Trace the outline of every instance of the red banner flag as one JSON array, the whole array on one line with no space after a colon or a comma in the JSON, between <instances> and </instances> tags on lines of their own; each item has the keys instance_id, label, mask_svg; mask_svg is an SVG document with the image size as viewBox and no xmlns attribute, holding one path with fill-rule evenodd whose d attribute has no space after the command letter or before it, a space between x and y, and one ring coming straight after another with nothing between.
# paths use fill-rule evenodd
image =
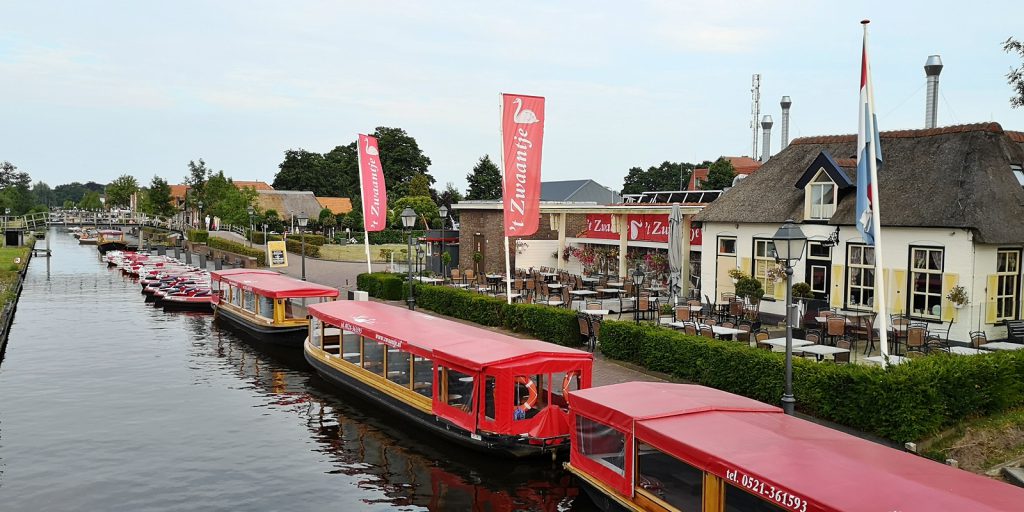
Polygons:
<instances>
[{"instance_id":1,"label":"red banner flag","mask_svg":"<svg viewBox=\"0 0 1024 512\"><path fill-rule=\"evenodd\" d=\"M544 98L540 97L509 94L502 94L502 137L504 170L503 200L504 204L504 236L528 236L537 232L540 216L541 166L544 119Z\"/></svg>"},{"instance_id":2,"label":"red banner flag","mask_svg":"<svg viewBox=\"0 0 1024 512\"><path fill-rule=\"evenodd\" d=\"M387 196L382 166L380 162L376 138L368 135L358 134L358 152L360 172L360 182L364 225L366 231L380 231L386 228L387 220Z\"/></svg>"}]
</instances>

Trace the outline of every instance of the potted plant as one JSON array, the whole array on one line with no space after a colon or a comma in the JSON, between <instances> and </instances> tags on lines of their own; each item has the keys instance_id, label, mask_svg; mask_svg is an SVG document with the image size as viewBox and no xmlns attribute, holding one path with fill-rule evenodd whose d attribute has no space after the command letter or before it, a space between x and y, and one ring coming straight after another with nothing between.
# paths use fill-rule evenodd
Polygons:
<instances>
[{"instance_id":1,"label":"potted plant","mask_svg":"<svg viewBox=\"0 0 1024 512\"><path fill-rule=\"evenodd\" d=\"M742 279L749 276L744 272L738 268L733 268L728 271L728 275L729 275L734 285L738 283Z\"/></svg>"},{"instance_id":2,"label":"potted plant","mask_svg":"<svg viewBox=\"0 0 1024 512\"><path fill-rule=\"evenodd\" d=\"M480 271L479 266L480 262L483 260L483 255L480 251L475 251L472 256L472 259L474 263L474 270L477 275Z\"/></svg>"},{"instance_id":3,"label":"potted plant","mask_svg":"<svg viewBox=\"0 0 1024 512\"><path fill-rule=\"evenodd\" d=\"M758 280L749 276L739 278L735 288L736 297L745 299L752 307L747 310L747 319L752 321L755 325L751 328L755 330L761 326L760 325L757 312L758 308L756 307L759 303L764 295L764 291L762 283Z\"/></svg>"},{"instance_id":4,"label":"potted plant","mask_svg":"<svg viewBox=\"0 0 1024 512\"><path fill-rule=\"evenodd\" d=\"M452 258L450 252L444 251L441 256L442 268L442 274L447 276L447 270L450 265Z\"/></svg>"},{"instance_id":5,"label":"potted plant","mask_svg":"<svg viewBox=\"0 0 1024 512\"><path fill-rule=\"evenodd\" d=\"M796 324L801 338L804 335L803 322L804 315L807 310L807 301L814 299L814 294L809 284L805 282L799 282L792 285L792 298L799 303ZM796 337L798 331L794 331Z\"/></svg>"},{"instance_id":6,"label":"potted plant","mask_svg":"<svg viewBox=\"0 0 1024 512\"><path fill-rule=\"evenodd\" d=\"M956 309L960 309L968 303L968 296L966 290L963 286L956 285L945 295L946 299L950 301Z\"/></svg>"}]
</instances>

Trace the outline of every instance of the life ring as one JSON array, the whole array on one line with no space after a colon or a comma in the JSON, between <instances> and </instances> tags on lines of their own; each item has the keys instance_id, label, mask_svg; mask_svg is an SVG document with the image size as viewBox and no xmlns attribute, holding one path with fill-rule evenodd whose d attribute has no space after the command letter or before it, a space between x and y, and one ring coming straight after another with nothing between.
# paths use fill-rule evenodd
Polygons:
<instances>
[{"instance_id":1,"label":"life ring","mask_svg":"<svg viewBox=\"0 0 1024 512\"><path fill-rule=\"evenodd\" d=\"M566 397L570 389L573 377L580 376L580 370L575 370L566 373L562 385L562 398Z\"/></svg>"},{"instance_id":2,"label":"life ring","mask_svg":"<svg viewBox=\"0 0 1024 512\"><path fill-rule=\"evenodd\" d=\"M535 405L538 398L538 394L536 386L533 380L525 376L516 376L515 383L525 385L529 393L527 400L522 404L517 405L515 408L524 413L529 410Z\"/></svg>"}]
</instances>

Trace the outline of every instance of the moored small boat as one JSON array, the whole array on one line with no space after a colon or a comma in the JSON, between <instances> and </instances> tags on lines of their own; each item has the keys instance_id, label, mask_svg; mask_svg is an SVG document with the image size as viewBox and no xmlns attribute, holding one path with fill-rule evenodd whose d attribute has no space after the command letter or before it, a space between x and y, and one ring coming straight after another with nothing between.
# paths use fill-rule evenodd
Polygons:
<instances>
[{"instance_id":1,"label":"moored small boat","mask_svg":"<svg viewBox=\"0 0 1024 512\"><path fill-rule=\"evenodd\" d=\"M208 288L197 287L178 291L164 296L159 304L166 310L181 310L213 312L213 296L212 291Z\"/></svg>"},{"instance_id":2,"label":"moored small boat","mask_svg":"<svg viewBox=\"0 0 1024 512\"><path fill-rule=\"evenodd\" d=\"M97 233L93 230L89 229L85 229L79 234L78 240L80 245L97 245Z\"/></svg>"},{"instance_id":3,"label":"moored small boat","mask_svg":"<svg viewBox=\"0 0 1024 512\"><path fill-rule=\"evenodd\" d=\"M337 289L288 277L270 270L256 269L228 269L210 272L215 319L242 331L255 340L272 344L300 347L308 332L307 306L325 301L334 301L340 293Z\"/></svg>"},{"instance_id":4,"label":"moored small boat","mask_svg":"<svg viewBox=\"0 0 1024 512\"><path fill-rule=\"evenodd\" d=\"M346 300L310 305L310 336L304 345L305 358L324 378L348 392L382 405L408 420L409 427L437 434L456 443L484 452L513 457L537 456L567 450L570 431L567 394L570 390L590 387L593 356L587 352L535 340L525 340L382 303Z\"/></svg>"},{"instance_id":5,"label":"moored small boat","mask_svg":"<svg viewBox=\"0 0 1024 512\"><path fill-rule=\"evenodd\" d=\"M104 255L107 251L116 250L123 251L127 249L127 244L124 233L119 230L113 230L107 229L98 231L96 239L96 244L100 253Z\"/></svg>"}]
</instances>

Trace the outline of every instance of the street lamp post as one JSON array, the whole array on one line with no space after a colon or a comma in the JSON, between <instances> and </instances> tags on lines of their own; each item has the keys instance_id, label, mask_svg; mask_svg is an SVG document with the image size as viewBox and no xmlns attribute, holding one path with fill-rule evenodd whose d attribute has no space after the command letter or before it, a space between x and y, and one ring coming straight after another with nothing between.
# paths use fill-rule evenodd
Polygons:
<instances>
[{"instance_id":1,"label":"street lamp post","mask_svg":"<svg viewBox=\"0 0 1024 512\"><path fill-rule=\"evenodd\" d=\"M209 227L205 222L203 215L203 202L198 200L197 205L198 209L197 222L204 222L202 229L208 231Z\"/></svg>"},{"instance_id":2,"label":"street lamp post","mask_svg":"<svg viewBox=\"0 0 1024 512\"><path fill-rule=\"evenodd\" d=\"M441 218L441 253L440 258L442 279L444 279L447 274L447 270L444 262L445 246L445 233L447 217L449 211L447 207L442 204L439 208L439 214Z\"/></svg>"},{"instance_id":3,"label":"street lamp post","mask_svg":"<svg viewBox=\"0 0 1024 512\"><path fill-rule=\"evenodd\" d=\"M308 217L303 213L298 216L297 219L298 225L300 229L301 235L301 280L306 281L305 251L304 232L308 222Z\"/></svg>"},{"instance_id":4,"label":"street lamp post","mask_svg":"<svg viewBox=\"0 0 1024 512\"><path fill-rule=\"evenodd\" d=\"M792 387L793 312L792 287L793 266L802 256L806 243L806 236L792 219L787 219L772 238L774 244L776 261L784 265L786 277L786 300L785 307L786 315L785 384L784 393L781 400L784 412L790 415L794 414L795 402Z\"/></svg>"},{"instance_id":5,"label":"street lamp post","mask_svg":"<svg viewBox=\"0 0 1024 512\"><path fill-rule=\"evenodd\" d=\"M645 277L645 273L642 268L640 263L638 261L636 268L633 273L634 285L635 288L634 293L634 318L636 325L640 325L640 310L639 305L640 289L643 283Z\"/></svg>"},{"instance_id":6,"label":"street lamp post","mask_svg":"<svg viewBox=\"0 0 1024 512\"><path fill-rule=\"evenodd\" d=\"M267 223L263 223L263 244L266 245L267 243L267 237L268 225Z\"/></svg>"},{"instance_id":7,"label":"street lamp post","mask_svg":"<svg viewBox=\"0 0 1024 512\"><path fill-rule=\"evenodd\" d=\"M253 247L253 243L254 219L254 214L255 210L251 205L247 207L247 211L249 218L250 222L249 231L247 234L247 238L249 239L251 249Z\"/></svg>"},{"instance_id":8,"label":"street lamp post","mask_svg":"<svg viewBox=\"0 0 1024 512\"><path fill-rule=\"evenodd\" d=\"M407 243L407 258L408 278L410 290L407 300L408 306L410 310L415 310L415 297L412 270L412 238L411 230L415 223L416 219L416 212L410 207L406 207L401 213L402 224L408 234Z\"/></svg>"}]
</instances>

